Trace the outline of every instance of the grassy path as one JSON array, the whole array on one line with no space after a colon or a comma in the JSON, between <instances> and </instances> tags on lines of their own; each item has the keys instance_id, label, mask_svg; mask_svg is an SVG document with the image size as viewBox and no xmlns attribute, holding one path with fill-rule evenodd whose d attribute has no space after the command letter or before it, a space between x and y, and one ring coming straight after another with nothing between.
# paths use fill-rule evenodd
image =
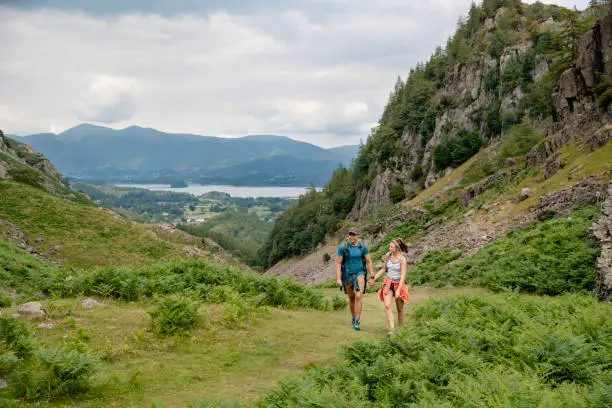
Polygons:
<instances>
[{"instance_id":1,"label":"grassy path","mask_svg":"<svg viewBox=\"0 0 612 408\"><path fill-rule=\"evenodd\" d=\"M57 345L67 342L81 341L90 353L115 356L113 361L104 361L94 380L94 390L76 400L58 401L45 406L104 407L150 407L155 404L167 407L183 407L191 403L196 404L204 398L218 398L228 401L252 402L282 379L297 375L310 366L338 362L341 345L364 339L372 340L384 337L386 330L383 306L374 293L368 293L365 298L361 332L354 331L350 326L349 311L272 310L243 329L220 329L206 324L217 312L215 306L207 306L202 309L204 323L186 338L165 340L157 338L147 331L149 320L147 312L153 306L148 303L129 303L108 302L105 307L88 310L81 308L79 298L57 301L56 308L72 308L72 318L62 319L53 329L37 329L39 337L44 344ZM433 296L447 296L484 291L480 289L419 287L412 290L413 305L422 302ZM340 292L333 289L325 289L325 294L331 297Z\"/></svg>"}]
</instances>

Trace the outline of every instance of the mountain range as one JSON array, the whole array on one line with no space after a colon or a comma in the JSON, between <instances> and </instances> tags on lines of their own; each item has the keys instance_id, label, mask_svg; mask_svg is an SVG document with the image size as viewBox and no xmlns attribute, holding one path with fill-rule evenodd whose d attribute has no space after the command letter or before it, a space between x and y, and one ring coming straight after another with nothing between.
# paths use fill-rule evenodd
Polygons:
<instances>
[{"instance_id":1,"label":"mountain range","mask_svg":"<svg viewBox=\"0 0 612 408\"><path fill-rule=\"evenodd\" d=\"M134 126L119 130L88 124L82 124L58 134L48 133L10 137L32 146L55 163L59 171L70 178L111 182L159 182L166 183L184 180L208 184L257 185L275 185L300 186L312 184L319 186L324 184L339 165L348 166L357 154L359 146L345 146L329 149L325 149L308 143L296 141L284 136L258 135L233 138L167 133L150 128Z\"/></svg>"}]
</instances>

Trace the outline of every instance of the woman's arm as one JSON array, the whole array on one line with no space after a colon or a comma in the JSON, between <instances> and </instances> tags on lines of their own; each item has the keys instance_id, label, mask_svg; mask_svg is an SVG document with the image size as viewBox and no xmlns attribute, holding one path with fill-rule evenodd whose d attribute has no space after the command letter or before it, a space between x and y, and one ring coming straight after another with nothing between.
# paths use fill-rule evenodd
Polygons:
<instances>
[{"instance_id":1,"label":"woman's arm","mask_svg":"<svg viewBox=\"0 0 612 408\"><path fill-rule=\"evenodd\" d=\"M407 263L405 257L401 257L400 260L401 271L401 275L398 287L398 289L395 294L395 297L398 298L402 289L405 284L406 273L407 269Z\"/></svg>"},{"instance_id":2,"label":"woman's arm","mask_svg":"<svg viewBox=\"0 0 612 408\"><path fill-rule=\"evenodd\" d=\"M387 265L388 254L384 257L383 261L383 265L382 268L369 280L372 282L371 287L377 279L382 275L385 273L386 273Z\"/></svg>"}]
</instances>

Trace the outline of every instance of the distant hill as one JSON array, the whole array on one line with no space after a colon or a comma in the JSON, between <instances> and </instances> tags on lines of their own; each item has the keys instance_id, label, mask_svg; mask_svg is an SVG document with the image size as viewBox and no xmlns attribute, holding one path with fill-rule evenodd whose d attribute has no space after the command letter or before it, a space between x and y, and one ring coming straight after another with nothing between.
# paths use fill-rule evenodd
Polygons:
<instances>
[{"instance_id":1,"label":"distant hill","mask_svg":"<svg viewBox=\"0 0 612 408\"><path fill-rule=\"evenodd\" d=\"M328 180L334 168L341 164L348 166L356 154L357 147L347 147L327 149L281 136L267 135L257 135L231 139L189 134L174 134L161 132L155 129L133 126L120 130L87 124L82 124L59 134L46 133L14 138L24 143L29 144L52 160L62 173L70 177L88 180L160 182L187 179L217 184L230 182L238 184L282 185L306 185L311 183L320 185ZM266 163L265 176L249 177L237 177L235 173L240 170L263 172L255 166ZM296 161L300 163L296 168Z\"/></svg>"}]
</instances>

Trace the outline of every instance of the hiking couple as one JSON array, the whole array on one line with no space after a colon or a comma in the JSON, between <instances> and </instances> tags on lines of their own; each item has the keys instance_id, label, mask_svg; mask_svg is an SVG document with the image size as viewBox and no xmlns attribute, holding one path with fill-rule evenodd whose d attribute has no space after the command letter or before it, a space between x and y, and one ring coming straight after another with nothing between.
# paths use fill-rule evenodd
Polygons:
<instances>
[{"instance_id":1,"label":"hiking couple","mask_svg":"<svg viewBox=\"0 0 612 408\"><path fill-rule=\"evenodd\" d=\"M388 326L389 330L394 328L393 304L395 300L398 313L398 324L400 328L403 324L404 320L403 302L409 302L408 289L404 282L407 270L405 255L407 248L406 244L400 239L394 239L389 245L389 251L384 258L382 268L373 276L373 264L367 246L360 241L360 234L354 230L349 232L347 240L339 246L336 259L336 274L337 284L343 288L349 299L349 304L352 316L352 327L356 330L360 330L360 320L362 309L362 295L365 290L365 275L366 269L372 277L367 283L371 288L380 276L387 274L378 293L379 299L384 303Z\"/></svg>"}]
</instances>

